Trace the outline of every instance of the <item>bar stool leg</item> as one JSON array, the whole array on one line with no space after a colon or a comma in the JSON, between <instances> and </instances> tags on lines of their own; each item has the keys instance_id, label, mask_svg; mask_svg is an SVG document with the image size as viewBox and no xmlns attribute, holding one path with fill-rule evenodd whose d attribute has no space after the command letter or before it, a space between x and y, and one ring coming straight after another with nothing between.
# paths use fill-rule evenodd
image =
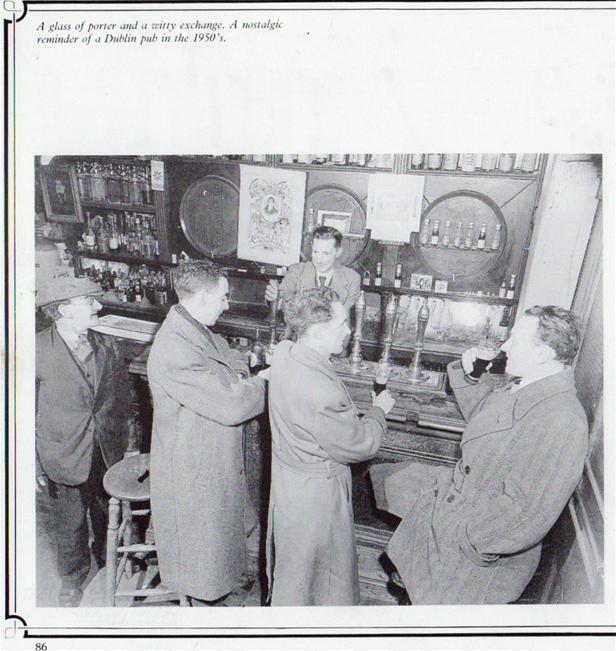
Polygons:
<instances>
[{"instance_id":1,"label":"bar stool leg","mask_svg":"<svg viewBox=\"0 0 616 651\"><path fill-rule=\"evenodd\" d=\"M135 523L133 519L132 507L129 500L121 500L121 521L126 523L124 531L123 540L119 541L120 544L127 545L133 544L137 539ZM125 575L129 578L135 573L135 564L130 555L127 559L125 566Z\"/></svg>"},{"instance_id":2,"label":"bar stool leg","mask_svg":"<svg viewBox=\"0 0 616 651\"><path fill-rule=\"evenodd\" d=\"M115 606L116 575L117 565L118 532L120 524L120 519L121 507L120 502L116 497L111 497L109 501L109 511L107 535L106 564L106 605L111 607Z\"/></svg>"},{"instance_id":3,"label":"bar stool leg","mask_svg":"<svg viewBox=\"0 0 616 651\"><path fill-rule=\"evenodd\" d=\"M189 596L180 594L179 597L180 606L183 607L191 607L192 605Z\"/></svg>"}]
</instances>

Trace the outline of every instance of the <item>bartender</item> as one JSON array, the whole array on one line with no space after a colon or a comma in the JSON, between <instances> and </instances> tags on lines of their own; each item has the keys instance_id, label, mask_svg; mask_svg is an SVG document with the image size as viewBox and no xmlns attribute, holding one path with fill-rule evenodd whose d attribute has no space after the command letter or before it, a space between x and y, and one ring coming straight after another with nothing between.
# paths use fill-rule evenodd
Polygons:
<instances>
[{"instance_id":1,"label":"bartender","mask_svg":"<svg viewBox=\"0 0 616 651\"><path fill-rule=\"evenodd\" d=\"M277 280L271 280L266 289L265 298L269 301L276 300L279 288L282 296L282 308L286 319L289 302L296 294L305 290L323 286L329 287L337 293L347 312L354 306L360 295L360 275L352 269L339 264L339 259L343 251L341 232L330 226L318 226L313 232L312 240L311 261L297 263L290 266L287 273L279 286Z\"/></svg>"}]
</instances>

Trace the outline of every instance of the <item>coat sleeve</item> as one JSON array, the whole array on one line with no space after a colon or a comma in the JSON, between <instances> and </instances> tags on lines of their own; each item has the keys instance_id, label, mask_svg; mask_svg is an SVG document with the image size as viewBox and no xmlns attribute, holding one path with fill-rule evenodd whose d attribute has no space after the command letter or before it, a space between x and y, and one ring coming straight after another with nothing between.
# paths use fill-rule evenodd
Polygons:
<instances>
[{"instance_id":1,"label":"coat sleeve","mask_svg":"<svg viewBox=\"0 0 616 651\"><path fill-rule=\"evenodd\" d=\"M361 292L361 288L360 277L357 273L352 270L351 271L349 283L348 288L348 297L344 302L344 306L347 310L351 310L357 302L359 298Z\"/></svg>"},{"instance_id":2,"label":"coat sleeve","mask_svg":"<svg viewBox=\"0 0 616 651\"><path fill-rule=\"evenodd\" d=\"M330 392L317 408L312 432L319 444L333 460L346 464L357 462L371 458L375 455L381 444L383 436L387 428L384 411L378 407L371 407L360 420L353 408L346 399L341 399L337 392Z\"/></svg>"},{"instance_id":3,"label":"coat sleeve","mask_svg":"<svg viewBox=\"0 0 616 651\"><path fill-rule=\"evenodd\" d=\"M457 360L450 363L447 368L449 383L452 389L458 405L462 414L467 422L472 417L475 412L480 410L487 396L492 392L494 388L503 383L503 377L484 373L478 383L473 383L467 380L464 374L461 361Z\"/></svg>"},{"instance_id":4,"label":"coat sleeve","mask_svg":"<svg viewBox=\"0 0 616 651\"><path fill-rule=\"evenodd\" d=\"M239 374L244 378L250 376L247 354L231 347L227 341L222 335L214 334L217 344L227 362Z\"/></svg>"},{"instance_id":5,"label":"coat sleeve","mask_svg":"<svg viewBox=\"0 0 616 651\"><path fill-rule=\"evenodd\" d=\"M265 382L262 378L256 377L225 385L214 371L207 365L203 355L194 350L185 342L180 342L174 349L172 354L165 354L163 361L152 359L152 353L148 362L148 377L150 382L157 384L176 401L202 417L227 426L236 426L262 412L264 408Z\"/></svg>"},{"instance_id":6,"label":"coat sleeve","mask_svg":"<svg viewBox=\"0 0 616 651\"><path fill-rule=\"evenodd\" d=\"M463 553L478 565L487 565L501 555L517 553L540 542L555 523L581 478L588 443L587 424L584 416L571 410L563 409L559 418L555 417L555 407L542 409L541 413L535 414L536 407L525 416L526 423L508 459L510 470L503 483L502 493L488 503L486 507L475 509L467 520L461 522L458 531L458 542Z\"/></svg>"},{"instance_id":7,"label":"coat sleeve","mask_svg":"<svg viewBox=\"0 0 616 651\"><path fill-rule=\"evenodd\" d=\"M301 268L300 263L296 265L292 265L288 270L281 283L280 289L281 293L281 307L286 321L287 319L287 312L289 301L294 297L298 290Z\"/></svg>"},{"instance_id":8,"label":"coat sleeve","mask_svg":"<svg viewBox=\"0 0 616 651\"><path fill-rule=\"evenodd\" d=\"M126 425L127 437L127 449L137 449L138 445L136 438L136 418L133 406L130 380L128 370L128 364L115 338L111 336L106 336L106 340L109 344L113 355L111 366L114 377L114 383L115 411Z\"/></svg>"}]
</instances>

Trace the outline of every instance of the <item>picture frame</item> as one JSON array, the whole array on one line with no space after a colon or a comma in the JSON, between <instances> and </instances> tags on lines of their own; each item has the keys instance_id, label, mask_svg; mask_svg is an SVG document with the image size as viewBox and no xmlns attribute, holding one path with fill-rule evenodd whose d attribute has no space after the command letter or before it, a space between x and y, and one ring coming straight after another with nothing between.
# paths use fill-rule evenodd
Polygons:
<instances>
[{"instance_id":1,"label":"picture frame","mask_svg":"<svg viewBox=\"0 0 616 651\"><path fill-rule=\"evenodd\" d=\"M436 280L434 284L434 292L439 293L447 293L448 289L448 281L446 280Z\"/></svg>"},{"instance_id":2,"label":"picture frame","mask_svg":"<svg viewBox=\"0 0 616 651\"><path fill-rule=\"evenodd\" d=\"M77 179L74 169L69 164L52 164L38 168L46 217L49 222L74 223L84 223L83 214L79 199Z\"/></svg>"},{"instance_id":3,"label":"picture frame","mask_svg":"<svg viewBox=\"0 0 616 651\"><path fill-rule=\"evenodd\" d=\"M415 273L411 274L410 283L410 287L412 290L425 291L432 291L432 286L433 276L426 274L419 274Z\"/></svg>"},{"instance_id":4,"label":"picture frame","mask_svg":"<svg viewBox=\"0 0 616 651\"><path fill-rule=\"evenodd\" d=\"M317 226L330 226L335 228L341 232L343 236L350 236L352 213L347 211L317 210Z\"/></svg>"}]
</instances>

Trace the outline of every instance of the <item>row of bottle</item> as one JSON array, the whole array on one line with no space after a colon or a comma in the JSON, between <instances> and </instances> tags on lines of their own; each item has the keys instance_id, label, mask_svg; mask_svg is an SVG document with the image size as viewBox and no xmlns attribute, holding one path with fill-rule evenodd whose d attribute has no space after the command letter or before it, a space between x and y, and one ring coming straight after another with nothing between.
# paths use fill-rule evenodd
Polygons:
<instances>
[{"instance_id":1,"label":"row of bottle","mask_svg":"<svg viewBox=\"0 0 616 651\"><path fill-rule=\"evenodd\" d=\"M147 303L159 305L164 305L176 302L173 289L172 276L169 270L152 270L143 265L139 267L134 266L119 268L111 268L107 261L101 268L93 264L84 270L81 266L81 256L75 256L75 276L88 276L93 282L100 285L103 291L116 290L118 298L121 302L140 303Z\"/></svg>"},{"instance_id":2,"label":"row of bottle","mask_svg":"<svg viewBox=\"0 0 616 651\"><path fill-rule=\"evenodd\" d=\"M516 274L511 274L508 282L504 278L498 290L498 298L514 299L516 290ZM368 287L372 285L375 287L379 287L383 286L382 269L382 263L377 261L376 265L374 279L369 271L365 270L362 283L364 287ZM403 267L402 263L397 263L396 266L393 286L398 289L402 287L402 277ZM422 287L421 290L432 291L432 280L431 276L423 276L430 279L430 287ZM475 296L492 296L489 293L477 292Z\"/></svg>"},{"instance_id":3,"label":"row of bottle","mask_svg":"<svg viewBox=\"0 0 616 651\"><path fill-rule=\"evenodd\" d=\"M125 212L119 213L110 212L106 216L96 215L91 219L90 213L86 211L86 227L82 237L86 250L101 253L123 253L148 258L157 258L160 254L155 218L151 215Z\"/></svg>"},{"instance_id":4,"label":"row of bottle","mask_svg":"<svg viewBox=\"0 0 616 651\"><path fill-rule=\"evenodd\" d=\"M457 221L453 234L451 233L451 220L446 220L442 231L439 219L433 222L428 218L423 221L419 237L419 243L424 246L438 246L446 248L452 247L459 249L488 250L497 251L501 245L501 224L496 224L493 232L489 239L486 222L482 224L477 235L474 222L469 222L464 228L463 221Z\"/></svg>"},{"instance_id":5,"label":"row of bottle","mask_svg":"<svg viewBox=\"0 0 616 651\"><path fill-rule=\"evenodd\" d=\"M141 165L125 163L84 162L75 163L75 169L77 177L80 197L84 201L101 202L117 204L141 204L152 205L153 199L150 177L150 168L146 165Z\"/></svg>"},{"instance_id":6,"label":"row of bottle","mask_svg":"<svg viewBox=\"0 0 616 651\"><path fill-rule=\"evenodd\" d=\"M538 169L539 161L539 155L535 153L516 154L512 153L487 153L481 154L473 153L451 154L430 153L426 154L411 154L408 165L409 170L419 170L423 169L470 172L479 171L488 171L533 173Z\"/></svg>"}]
</instances>

